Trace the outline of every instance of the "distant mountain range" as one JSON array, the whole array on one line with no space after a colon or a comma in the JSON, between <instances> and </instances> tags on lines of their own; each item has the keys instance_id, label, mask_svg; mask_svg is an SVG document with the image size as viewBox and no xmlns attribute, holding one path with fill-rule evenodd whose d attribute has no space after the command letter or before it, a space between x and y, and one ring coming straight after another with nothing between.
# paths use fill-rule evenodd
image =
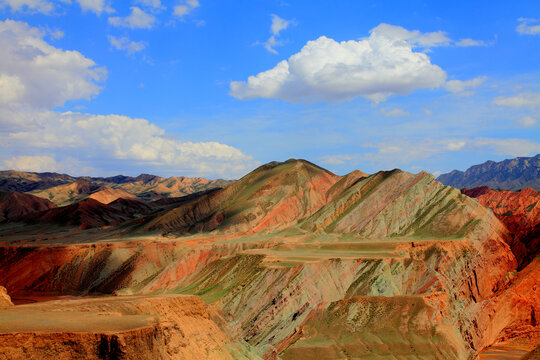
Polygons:
<instances>
[{"instance_id":1,"label":"distant mountain range","mask_svg":"<svg viewBox=\"0 0 540 360\"><path fill-rule=\"evenodd\" d=\"M28 193L51 201L59 206L69 205L87 198L93 198L104 203L108 203L120 198L137 198L147 201L152 201L164 198L179 197L215 188L227 186L231 181L221 179L213 180L197 177L192 178L184 177L173 177L165 178L153 175L144 174L134 177L120 175L112 177L75 177L68 175L48 172L38 173L9 170L0 172L0 192L11 192Z\"/></svg>"},{"instance_id":2,"label":"distant mountain range","mask_svg":"<svg viewBox=\"0 0 540 360\"><path fill-rule=\"evenodd\" d=\"M448 173L440 175L437 180L446 185L458 188L472 188L480 186L487 186L493 189L512 190L520 190L529 187L540 191L540 153L533 157L519 157L512 159L508 159L500 162L488 161L482 164L473 166L465 171L454 170Z\"/></svg>"}]
</instances>

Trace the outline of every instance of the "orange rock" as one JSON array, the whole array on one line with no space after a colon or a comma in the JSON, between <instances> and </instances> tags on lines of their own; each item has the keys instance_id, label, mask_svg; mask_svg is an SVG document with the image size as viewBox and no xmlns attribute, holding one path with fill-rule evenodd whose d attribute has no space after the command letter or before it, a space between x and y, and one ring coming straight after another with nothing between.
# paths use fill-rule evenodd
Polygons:
<instances>
[{"instance_id":1,"label":"orange rock","mask_svg":"<svg viewBox=\"0 0 540 360\"><path fill-rule=\"evenodd\" d=\"M11 299L6 290L5 287L1 286L0 287L0 309L8 308L14 305L11 300Z\"/></svg>"}]
</instances>

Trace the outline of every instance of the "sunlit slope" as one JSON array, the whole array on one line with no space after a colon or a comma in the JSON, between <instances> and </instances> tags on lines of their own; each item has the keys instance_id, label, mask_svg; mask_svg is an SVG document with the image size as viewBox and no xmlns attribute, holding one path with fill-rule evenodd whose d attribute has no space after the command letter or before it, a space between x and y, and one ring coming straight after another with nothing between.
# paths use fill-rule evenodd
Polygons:
<instances>
[{"instance_id":1,"label":"sunlit slope","mask_svg":"<svg viewBox=\"0 0 540 360\"><path fill-rule=\"evenodd\" d=\"M305 160L290 160L282 163L275 162L263 165L226 188L203 196L170 211L147 224L146 229L170 232L211 231L217 229L224 232L258 232L264 230L274 230L281 229L294 225L300 220L309 217L327 202L327 192L340 177Z\"/></svg>"},{"instance_id":2,"label":"sunlit slope","mask_svg":"<svg viewBox=\"0 0 540 360\"><path fill-rule=\"evenodd\" d=\"M367 238L381 238L393 236L463 237L481 225L480 220L498 223L489 211L477 202L461 194L459 190L443 185L435 180L431 174L422 171L416 175L396 169L391 171L382 171L355 182L332 201L328 203L302 224L303 229L315 231L322 230L326 232L354 233Z\"/></svg>"}]
</instances>

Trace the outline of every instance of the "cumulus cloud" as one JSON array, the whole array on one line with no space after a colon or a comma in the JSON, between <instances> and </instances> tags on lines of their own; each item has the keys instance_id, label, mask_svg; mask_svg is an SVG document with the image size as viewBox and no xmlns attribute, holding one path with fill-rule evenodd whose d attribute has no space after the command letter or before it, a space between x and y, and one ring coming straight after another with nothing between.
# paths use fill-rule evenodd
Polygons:
<instances>
[{"instance_id":1,"label":"cumulus cloud","mask_svg":"<svg viewBox=\"0 0 540 360\"><path fill-rule=\"evenodd\" d=\"M129 55L131 55L137 52L141 51L146 48L147 44L146 42L140 41L141 42L132 41L127 37L116 37L108 34L108 39L110 43L115 49L119 50L124 51Z\"/></svg>"},{"instance_id":2,"label":"cumulus cloud","mask_svg":"<svg viewBox=\"0 0 540 360\"><path fill-rule=\"evenodd\" d=\"M230 95L243 100L258 98L277 98L292 102L305 102L322 101L333 102L346 100L361 96L376 102L382 101L395 94L405 95L416 89L437 88L445 84L446 74L439 66L431 64L430 59L424 52L414 52L413 46L424 44L437 45L445 41L439 33L422 34L418 32L410 32L400 27L383 24L371 30L370 36L364 39L339 42L323 36L306 44L299 53L292 55L289 59L279 62L274 68L249 77L247 81L234 81L230 83Z\"/></svg>"},{"instance_id":3,"label":"cumulus cloud","mask_svg":"<svg viewBox=\"0 0 540 360\"><path fill-rule=\"evenodd\" d=\"M194 9L200 6L199 1L197 0L188 0L183 3L184 4L174 6L173 10L173 14L178 17L181 18L193 11L193 9Z\"/></svg>"},{"instance_id":4,"label":"cumulus cloud","mask_svg":"<svg viewBox=\"0 0 540 360\"><path fill-rule=\"evenodd\" d=\"M151 29L155 23L156 19L154 15L149 14L139 8L139 7L134 6L130 7L131 11L129 15L125 17L109 17L108 20L109 23L114 26L123 27L134 29Z\"/></svg>"},{"instance_id":5,"label":"cumulus cloud","mask_svg":"<svg viewBox=\"0 0 540 360\"><path fill-rule=\"evenodd\" d=\"M517 108L520 107L533 107L540 106L540 93L525 92L519 94L515 96L508 97L500 96L493 99L493 103L497 105Z\"/></svg>"},{"instance_id":6,"label":"cumulus cloud","mask_svg":"<svg viewBox=\"0 0 540 360\"><path fill-rule=\"evenodd\" d=\"M44 111L34 112L11 112L1 111L0 122L7 131L0 132L0 147L15 149L23 149L34 153L74 154L90 163L105 160L110 163L115 161L121 165L123 161L143 167L171 172L227 176L237 176L242 175L256 165L253 159L234 147L216 142L193 142L181 141L169 135L162 129L146 120L119 115L98 115L69 112ZM24 157L17 160L29 160L25 163L31 164L29 158Z\"/></svg>"},{"instance_id":7,"label":"cumulus cloud","mask_svg":"<svg viewBox=\"0 0 540 360\"><path fill-rule=\"evenodd\" d=\"M467 94L467 95L472 93L468 90L478 87L486 81L487 77L483 76L480 76L473 79L468 80L464 81L458 80L451 80L445 83L445 89L453 93Z\"/></svg>"},{"instance_id":8,"label":"cumulus cloud","mask_svg":"<svg viewBox=\"0 0 540 360\"><path fill-rule=\"evenodd\" d=\"M36 171L66 171L72 173L91 171L98 175L95 164L100 164L100 170L114 165L115 172L131 167L171 174L235 177L242 175L257 164L253 159L232 146L216 142L199 142L181 141L147 120L118 115L99 115L49 110L71 99L86 98L97 94L101 88L94 82L104 71L97 69L94 62L75 51L66 51L53 47L43 40L43 33L25 23L8 20L0 23L0 46L3 50L0 54L0 164L5 167ZM131 42L120 39L118 45L129 49Z\"/></svg>"},{"instance_id":9,"label":"cumulus cloud","mask_svg":"<svg viewBox=\"0 0 540 360\"><path fill-rule=\"evenodd\" d=\"M48 156L42 155L40 156L18 156L7 159L2 162L5 168L24 171L34 171L38 172L51 171L57 171L57 164L54 158Z\"/></svg>"},{"instance_id":10,"label":"cumulus cloud","mask_svg":"<svg viewBox=\"0 0 540 360\"><path fill-rule=\"evenodd\" d=\"M270 30L272 34L270 38L266 41L264 45L266 50L275 54L278 54L274 47L281 44L281 42L277 40L278 35L279 37L280 32L288 28L292 21L285 20L274 14L271 14L272 22Z\"/></svg>"},{"instance_id":11,"label":"cumulus cloud","mask_svg":"<svg viewBox=\"0 0 540 360\"><path fill-rule=\"evenodd\" d=\"M76 159L69 157L65 157L60 160L58 160L51 156L47 155L39 155L31 156L23 155L21 156L15 156L4 160L0 162L1 166L6 169L10 169L22 171L41 172L55 172L66 173L74 175L85 175L91 173L95 173L96 169L89 166L84 166Z\"/></svg>"},{"instance_id":12,"label":"cumulus cloud","mask_svg":"<svg viewBox=\"0 0 540 360\"><path fill-rule=\"evenodd\" d=\"M85 57L77 51L63 50L53 47L43 40L45 33L22 22L6 20L0 23L0 75L0 105L18 106L25 105L33 108L58 106L69 100L84 98L88 99L100 91L99 82L105 79L106 72L104 68L97 67L94 61Z\"/></svg>"},{"instance_id":13,"label":"cumulus cloud","mask_svg":"<svg viewBox=\"0 0 540 360\"><path fill-rule=\"evenodd\" d=\"M518 21L519 23L517 27L516 26L516 31L521 34L534 35L539 35L540 33L540 19L530 18L519 18Z\"/></svg>"},{"instance_id":14,"label":"cumulus cloud","mask_svg":"<svg viewBox=\"0 0 540 360\"><path fill-rule=\"evenodd\" d=\"M2 0L0 3L0 7L9 7L13 12L24 11L37 12L45 14L51 13L54 9L54 5L51 1L45 0Z\"/></svg>"},{"instance_id":15,"label":"cumulus cloud","mask_svg":"<svg viewBox=\"0 0 540 360\"><path fill-rule=\"evenodd\" d=\"M381 108L381 112L384 116L391 117L406 116L410 116L410 113L400 108L395 108L389 109L385 108Z\"/></svg>"}]
</instances>

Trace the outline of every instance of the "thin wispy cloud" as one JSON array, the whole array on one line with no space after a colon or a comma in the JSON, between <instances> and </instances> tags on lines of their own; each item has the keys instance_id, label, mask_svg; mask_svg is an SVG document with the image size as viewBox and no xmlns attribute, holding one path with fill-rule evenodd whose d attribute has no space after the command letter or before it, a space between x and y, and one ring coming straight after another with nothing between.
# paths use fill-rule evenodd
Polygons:
<instances>
[{"instance_id":1,"label":"thin wispy cloud","mask_svg":"<svg viewBox=\"0 0 540 360\"><path fill-rule=\"evenodd\" d=\"M104 0L77 0L81 8L84 12L92 12L98 15L99 15L104 12L109 13L113 13L114 11L110 5Z\"/></svg>"},{"instance_id":2,"label":"thin wispy cloud","mask_svg":"<svg viewBox=\"0 0 540 360\"><path fill-rule=\"evenodd\" d=\"M468 38L464 38L456 42L455 43L456 46L461 47L468 47L483 46L487 46L490 45L486 42L482 40L476 40Z\"/></svg>"},{"instance_id":3,"label":"thin wispy cloud","mask_svg":"<svg viewBox=\"0 0 540 360\"><path fill-rule=\"evenodd\" d=\"M35 12L45 14L51 14L55 8L53 2L46 0L2 0L0 3L0 8L5 7L9 7L11 11L16 12L24 12L24 11L32 13Z\"/></svg>"},{"instance_id":4,"label":"thin wispy cloud","mask_svg":"<svg viewBox=\"0 0 540 360\"><path fill-rule=\"evenodd\" d=\"M493 99L493 103L497 105L517 108L520 107L535 107L540 106L540 93L526 92L515 95L507 97L503 96L500 96Z\"/></svg>"},{"instance_id":5,"label":"thin wispy cloud","mask_svg":"<svg viewBox=\"0 0 540 360\"><path fill-rule=\"evenodd\" d=\"M154 25L156 23L156 19L154 15L147 13L143 10L138 7L134 6L130 8L131 12L128 16L124 17L109 17L108 21L111 25L119 27L124 27L132 29L151 29Z\"/></svg>"},{"instance_id":6,"label":"thin wispy cloud","mask_svg":"<svg viewBox=\"0 0 540 360\"><path fill-rule=\"evenodd\" d=\"M517 27L516 26L516 31L521 34L532 35L539 35L540 33L540 19L532 18L519 18L518 21L519 23Z\"/></svg>"},{"instance_id":7,"label":"thin wispy cloud","mask_svg":"<svg viewBox=\"0 0 540 360\"><path fill-rule=\"evenodd\" d=\"M466 95L470 95L472 94L471 90L483 84L487 80L487 76L481 76L468 80L463 81L459 80L451 80L446 82L445 86L446 90L456 94Z\"/></svg>"},{"instance_id":8,"label":"thin wispy cloud","mask_svg":"<svg viewBox=\"0 0 540 360\"><path fill-rule=\"evenodd\" d=\"M524 116L517 121L521 126L526 127L531 127L537 124L538 123L537 119L536 119L531 116Z\"/></svg>"},{"instance_id":9,"label":"thin wispy cloud","mask_svg":"<svg viewBox=\"0 0 540 360\"><path fill-rule=\"evenodd\" d=\"M381 108L381 112L384 116L389 117L409 116L410 116L410 113L400 108L390 108L392 109L385 108Z\"/></svg>"},{"instance_id":10,"label":"thin wispy cloud","mask_svg":"<svg viewBox=\"0 0 540 360\"><path fill-rule=\"evenodd\" d=\"M141 51L145 49L147 45L147 43L143 41L135 42L137 41L131 41L127 36L120 37L116 37L108 34L108 39L112 47L116 49L116 50L120 50L126 52L126 54L131 55L137 52Z\"/></svg>"},{"instance_id":11,"label":"thin wispy cloud","mask_svg":"<svg viewBox=\"0 0 540 360\"><path fill-rule=\"evenodd\" d=\"M191 13L192 11L200 6L200 4L198 0L187 0L182 4L174 6L173 11L173 15L174 15L179 18L182 19L187 15Z\"/></svg>"},{"instance_id":12,"label":"thin wispy cloud","mask_svg":"<svg viewBox=\"0 0 540 360\"><path fill-rule=\"evenodd\" d=\"M292 23L291 21L283 19L273 13L271 16L272 20L270 29L272 34L268 40L264 44L265 49L272 53L276 54L278 53L274 48L277 46L282 45L282 42L278 40L279 35L281 31L286 30Z\"/></svg>"}]
</instances>

